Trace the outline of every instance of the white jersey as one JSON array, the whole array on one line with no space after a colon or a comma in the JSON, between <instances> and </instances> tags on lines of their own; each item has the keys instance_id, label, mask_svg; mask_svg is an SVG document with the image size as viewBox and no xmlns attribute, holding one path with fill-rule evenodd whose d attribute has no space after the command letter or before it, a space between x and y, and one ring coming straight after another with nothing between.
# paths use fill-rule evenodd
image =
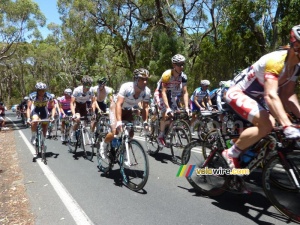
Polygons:
<instances>
[{"instance_id":1,"label":"white jersey","mask_svg":"<svg viewBox=\"0 0 300 225\"><path fill-rule=\"evenodd\" d=\"M134 82L126 82L128 83L124 83L120 88L120 92L119 90L118 96L120 96L124 98L124 103L123 101L122 109L130 109L138 106L138 103L143 101L145 102L149 102L150 100L151 90L147 87L144 88L146 89L142 91L137 99L134 98Z\"/></svg>"},{"instance_id":2,"label":"white jersey","mask_svg":"<svg viewBox=\"0 0 300 225\"><path fill-rule=\"evenodd\" d=\"M294 72L289 78L283 77L286 67L285 61L287 56L287 50L281 50L272 52L263 56L256 62L250 67L242 71L239 75L234 78L234 83L235 81L237 87L244 91L248 95L256 97L264 94L264 88L265 78L272 77L277 77L279 82L279 88L291 81L296 81L300 73L300 69L299 65L296 65Z\"/></svg>"},{"instance_id":3,"label":"white jersey","mask_svg":"<svg viewBox=\"0 0 300 225\"><path fill-rule=\"evenodd\" d=\"M86 93L83 93L83 86L78 86L78 87L74 89L72 96L73 97L75 97L75 101L79 103L86 103L86 102L91 100L91 99L94 95L95 94L91 91L91 87Z\"/></svg>"},{"instance_id":4,"label":"white jersey","mask_svg":"<svg viewBox=\"0 0 300 225\"><path fill-rule=\"evenodd\" d=\"M104 100L100 101L100 90L98 86L95 86L91 88L91 90L97 98L97 101L107 103L109 102L109 97L113 95L114 91L114 89L110 87L106 86L104 87L105 89L105 96Z\"/></svg>"}]
</instances>

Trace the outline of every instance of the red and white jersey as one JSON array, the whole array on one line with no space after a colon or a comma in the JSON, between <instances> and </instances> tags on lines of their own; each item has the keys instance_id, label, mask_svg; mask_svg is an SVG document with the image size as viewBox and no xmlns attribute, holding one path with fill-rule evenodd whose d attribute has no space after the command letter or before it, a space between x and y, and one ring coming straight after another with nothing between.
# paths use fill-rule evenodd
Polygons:
<instances>
[{"instance_id":1,"label":"red and white jersey","mask_svg":"<svg viewBox=\"0 0 300 225\"><path fill-rule=\"evenodd\" d=\"M283 76L285 71L287 68L285 61L287 56L287 50L281 50L275 51L270 53L263 56L256 62L250 67L242 71L239 75L234 78L235 86L242 90L248 95L255 97L263 95L264 89L265 79L272 78L278 79L279 87L281 87L291 81L296 81L300 73L299 65L296 65L294 72L290 77Z\"/></svg>"}]
</instances>

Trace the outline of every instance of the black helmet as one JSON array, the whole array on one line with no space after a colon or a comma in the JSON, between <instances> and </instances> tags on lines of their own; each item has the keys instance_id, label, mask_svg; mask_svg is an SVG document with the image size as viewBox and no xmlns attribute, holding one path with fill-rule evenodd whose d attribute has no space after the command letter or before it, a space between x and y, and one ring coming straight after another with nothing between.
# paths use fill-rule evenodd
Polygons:
<instances>
[{"instance_id":1,"label":"black helmet","mask_svg":"<svg viewBox=\"0 0 300 225\"><path fill-rule=\"evenodd\" d=\"M140 69L135 69L133 73L134 75L134 77L135 79L140 77L143 78L149 78L150 76L149 72L148 70L143 68L138 68Z\"/></svg>"},{"instance_id":2,"label":"black helmet","mask_svg":"<svg viewBox=\"0 0 300 225\"><path fill-rule=\"evenodd\" d=\"M87 76L83 76L81 80L81 81L83 85L87 85L91 86L93 81L93 79L89 76L85 75Z\"/></svg>"},{"instance_id":3,"label":"black helmet","mask_svg":"<svg viewBox=\"0 0 300 225\"><path fill-rule=\"evenodd\" d=\"M98 85L103 85L107 83L107 78L105 77L101 77L103 78L99 78L97 81Z\"/></svg>"}]
</instances>

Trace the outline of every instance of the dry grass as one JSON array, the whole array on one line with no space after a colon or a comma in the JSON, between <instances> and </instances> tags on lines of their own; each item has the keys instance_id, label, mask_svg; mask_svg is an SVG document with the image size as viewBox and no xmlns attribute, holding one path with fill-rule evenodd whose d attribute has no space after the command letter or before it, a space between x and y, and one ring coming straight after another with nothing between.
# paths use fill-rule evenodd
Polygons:
<instances>
[{"instance_id":1,"label":"dry grass","mask_svg":"<svg viewBox=\"0 0 300 225\"><path fill-rule=\"evenodd\" d=\"M31 212L29 202L23 180L23 175L21 170L19 166L18 156L16 150L15 140L13 130L4 132L0 132L0 225L13 224L24 225L22 224L30 225L34 224L34 216Z\"/></svg>"}]
</instances>

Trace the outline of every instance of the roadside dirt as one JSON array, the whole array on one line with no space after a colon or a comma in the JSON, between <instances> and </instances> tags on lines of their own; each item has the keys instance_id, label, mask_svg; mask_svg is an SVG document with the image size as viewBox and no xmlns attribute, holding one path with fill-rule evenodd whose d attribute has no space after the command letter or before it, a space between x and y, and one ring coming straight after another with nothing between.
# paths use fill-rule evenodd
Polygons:
<instances>
[{"instance_id":1,"label":"roadside dirt","mask_svg":"<svg viewBox=\"0 0 300 225\"><path fill-rule=\"evenodd\" d=\"M23 175L21 170L19 166L19 162L18 155L16 151L16 147L14 134L11 129L8 131L0 131L0 225L14 224L23 225L23 224L30 225L34 225L34 216L30 210L29 200L26 193L26 188L24 184Z\"/></svg>"}]
</instances>

